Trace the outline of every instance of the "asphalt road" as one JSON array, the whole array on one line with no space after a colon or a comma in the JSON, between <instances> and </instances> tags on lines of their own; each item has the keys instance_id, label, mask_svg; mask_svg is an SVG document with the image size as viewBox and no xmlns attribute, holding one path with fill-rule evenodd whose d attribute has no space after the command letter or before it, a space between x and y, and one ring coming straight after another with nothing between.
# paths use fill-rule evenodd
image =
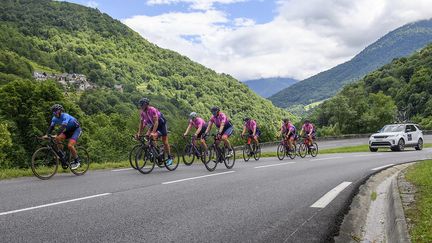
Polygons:
<instances>
[{"instance_id":1,"label":"asphalt road","mask_svg":"<svg viewBox=\"0 0 432 243\"><path fill-rule=\"evenodd\" d=\"M23 178L0 181L0 242L321 242L332 237L341 214L347 206L359 184L381 167L431 157L431 149L420 151L339 154L320 155L316 158L307 157L280 161L275 158L268 158L255 162L245 162L238 160L233 170L226 170L222 164L212 173L207 172L204 166L199 164L188 167L182 165L174 172L156 168L150 175L143 175L134 170L106 171L92 171L80 178L70 174L57 175L48 181L42 181L35 178Z\"/></svg>"}]
</instances>

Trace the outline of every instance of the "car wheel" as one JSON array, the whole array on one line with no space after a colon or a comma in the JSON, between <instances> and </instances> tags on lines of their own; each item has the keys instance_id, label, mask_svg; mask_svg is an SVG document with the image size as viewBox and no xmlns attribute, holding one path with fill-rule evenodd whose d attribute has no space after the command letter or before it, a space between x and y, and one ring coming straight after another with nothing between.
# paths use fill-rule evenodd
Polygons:
<instances>
[{"instance_id":1,"label":"car wheel","mask_svg":"<svg viewBox=\"0 0 432 243\"><path fill-rule=\"evenodd\" d=\"M369 147L369 150L372 152L377 152L378 150L378 148L375 148Z\"/></svg>"},{"instance_id":2,"label":"car wheel","mask_svg":"<svg viewBox=\"0 0 432 243\"><path fill-rule=\"evenodd\" d=\"M399 151L403 151L405 147L405 143L403 139L400 139L398 143L397 151L398 150Z\"/></svg>"},{"instance_id":3,"label":"car wheel","mask_svg":"<svg viewBox=\"0 0 432 243\"><path fill-rule=\"evenodd\" d=\"M421 137L418 141L418 143L416 147L414 148L417 150L422 150L423 148L423 140Z\"/></svg>"}]
</instances>

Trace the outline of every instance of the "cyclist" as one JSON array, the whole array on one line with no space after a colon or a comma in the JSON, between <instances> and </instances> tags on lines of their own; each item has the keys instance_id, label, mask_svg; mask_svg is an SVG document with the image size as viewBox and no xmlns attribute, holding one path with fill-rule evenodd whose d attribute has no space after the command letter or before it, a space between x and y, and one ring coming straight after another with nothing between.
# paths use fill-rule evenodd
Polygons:
<instances>
[{"instance_id":1,"label":"cyclist","mask_svg":"<svg viewBox=\"0 0 432 243\"><path fill-rule=\"evenodd\" d=\"M205 149L207 149L207 145L205 139L205 137L203 136L207 128L207 124L204 119L198 116L196 112L191 112L189 116L190 120L189 119L189 124L184 134L183 135L184 137L187 136L187 135L192 127L192 126L196 128L196 132L194 134L193 144L196 146L196 139L200 139L202 144L204 145Z\"/></svg>"},{"instance_id":2,"label":"cyclist","mask_svg":"<svg viewBox=\"0 0 432 243\"><path fill-rule=\"evenodd\" d=\"M51 109L53 116L51 123L44 138L48 138L48 135L52 132L56 125L61 125L57 132L55 139L58 144L58 148L61 150L64 148L62 143L65 139L69 139L67 146L73 157L74 161L70 165L72 170L79 168L81 160L78 156L76 151L75 146L79 137L81 136L82 130L79 123L77 119L70 115L64 112L63 106L59 104L56 104L51 107Z\"/></svg>"},{"instance_id":3,"label":"cyclist","mask_svg":"<svg viewBox=\"0 0 432 243\"><path fill-rule=\"evenodd\" d=\"M300 136L302 136L304 132L305 133L308 139L309 144L309 148L311 147L315 138L315 130L314 126L309 120L305 120L305 121L300 132Z\"/></svg>"},{"instance_id":4,"label":"cyclist","mask_svg":"<svg viewBox=\"0 0 432 243\"><path fill-rule=\"evenodd\" d=\"M295 141L297 137L296 132L296 127L292 124L288 118L284 118L283 121L280 132L284 137L284 139L287 143L288 142L290 150L292 150L293 144L295 144Z\"/></svg>"},{"instance_id":5,"label":"cyclist","mask_svg":"<svg viewBox=\"0 0 432 243\"><path fill-rule=\"evenodd\" d=\"M167 165L171 165L173 161L168 141L167 122L163 115L159 110L154 107L149 105L150 101L148 98L143 98L139 100L139 104L141 111L141 119L136 137L138 139L141 135L145 127L148 127L146 135L155 141L161 136L163 144L164 144L164 148L168 155L168 159L166 163Z\"/></svg>"},{"instance_id":6,"label":"cyclist","mask_svg":"<svg viewBox=\"0 0 432 243\"><path fill-rule=\"evenodd\" d=\"M211 118L209 122L205 133L208 134L214 123L219 130L218 131L217 138L222 140L224 143L229 149L228 157L229 156L233 156L233 152L232 148L228 139L233 133L234 129L234 127L229 119L224 113L220 111L220 108L215 106L211 108L212 117Z\"/></svg>"},{"instance_id":7,"label":"cyclist","mask_svg":"<svg viewBox=\"0 0 432 243\"><path fill-rule=\"evenodd\" d=\"M247 130L250 136L251 135L252 137L253 138L249 137L247 143L250 147L251 141L253 139L255 142L257 146L259 144L258 139L261 133L257 125L256 121L248 117L246 117L243 119L244 123L243 130L241 135L242 139Z\"/></svg>"}]
</instances>

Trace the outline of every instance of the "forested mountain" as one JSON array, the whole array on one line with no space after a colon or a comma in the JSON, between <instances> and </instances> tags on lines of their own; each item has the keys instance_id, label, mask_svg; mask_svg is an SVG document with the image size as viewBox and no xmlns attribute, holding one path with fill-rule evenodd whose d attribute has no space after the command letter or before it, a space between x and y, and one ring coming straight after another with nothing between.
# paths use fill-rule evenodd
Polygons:
<instances>
[{"instance_id":1,"label":"forested mountain","mask_svg":"<svg viewBox=\"0 0 432 243\"><path fill-rule=\"evenodd\" d=\"M299 82L277 93L269 98L275 105L284 108L299 104L306 105L329 98L336 94L343 86L354 81L361 79L363 76L389 62L395 58L407 56L421 49L432 42L432 19L430 19L405 25L387 34L361 52L348 62L339 65L331 69Z\"/></svg>"},{"instance_id":2,"label":"forested mountain","mask_svg":"<svg viewBox=\"0 0 432 243\"><path fill-rule=\"evenodd\" d=\"M322 133L327 134L350 133L370 133L375 131L387 123L398 121L410 120L419 123L424 129L432 129L432 45L430 45L419 52L407 58L394 59L392 62L365 76L362 80L346 86L339 94L329 100L324 102L315 112L312 118L321 128Z\"/></svg>"},{"instance_id":3,"label":"forested mountain","mask_svg":"<svg viewBox=\"0 0 432 243\"><path fill-rule=\"evenodd\" d=\"M233 119L238 132L241 128L241 120L246 115L256 118L265 132L264 138L271 139L280 120L285 116L291 116L285 111L275 107L268 101L255 94L242 83L226 74L219 74L175 52L160 48L149 42L120 22L97 10L66 2L43 0L2 0L0 6L0 132L3 140L0 144L0 167L26 166L30 155L36 146L31 136L44 133L50 119L49 107L55 103L63 103L67 111L79 118L84 129L83 141L88 146L95 161L116 161L125 159L132 143L130 136L136 131L138 124L138 111L135 105L141 96L150 96L153 105L161 109L167 115L172 136L176 142L176 135L184 131L189 111L196 111L206 118L210 116L209 107L217 105ZM34 70L49 73L73 73L86 75L91 83L98 85L96 89L84 91L65 91L57 81L36 81L33 77ZM124 86L123 92L114 90L116 83Z\"/></svg>"},{"instance_id":4,"label":"forested mountain","mask_svg":"<svg viewBox=\"0 0 432 243\"><path fill-rule=\"evenodd\" d=\"M265 98L269 97L274 94L283 89L288 87L293 84L297 82L297 80L289 78L282 78L278 77L276 78L264 78L244 81L245 84L256 93Z\"/></svg>"}]
</instances>

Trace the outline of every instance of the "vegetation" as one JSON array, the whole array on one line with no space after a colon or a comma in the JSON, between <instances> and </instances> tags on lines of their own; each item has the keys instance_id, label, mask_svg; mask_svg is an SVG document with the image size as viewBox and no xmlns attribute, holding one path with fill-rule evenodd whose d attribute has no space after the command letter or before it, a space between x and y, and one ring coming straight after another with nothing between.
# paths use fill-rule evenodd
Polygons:
<instances>
[{"instance_id":1,"label":"vegetation","mask_svg":"<svg viewBox=\"0 0 432 243\"><path fill-rule=\"evenodd\" d=\"M120 22L97 10L66 2L45 0L4 0L0 6L0 110L0 134L2 138L0 145L0 168L27 168L32 153L38 145L32 136L45 134L51 116L49 109L54 103L64 104L67 112L78 118L84 130L81 142L87 146L94 162L123 161L127 159L128 152L133 142L130 136L136 132L139 118L136 102L143 96L150 97L152 104L161 110L167 118L172 142L177 143L181 141L177 135L184 131L187 121L187 114L193 110L203 115L207 120L210 116L209 107L217 105L232 118L237 130L241 130L242 118L247 115L257 119L265 135L263 140L272 140L280 120L287 116L293 117L287 112L274 106L248 89L246 85L225 74L219 74L172 51L160 48L146 40ZM36 82L33 78L33 70L52 73L76 73L86 75L91 82L98 85L98 89L81 92L67 92L54 80ZM115 91L114 84L123 84L124 92ZM234 143L241 141L235 138Z\"/></svg>"},{"instance_id":2,"label":"vegetation","mask_svg":"<svg viewBox=\"0 0 432 243\"><path fill-rule=\"evenodd\" d=\"M374 132L387 123L391 123L395 121L400 121L411 120L418 123L425 129L432 129L432 44L422 50L407 58L395 59L390 63L371 73L358 82L347 86L336 96L326 101L316 109L311 117L320 128L321 135L356 133L367 133Z\"/></svg>"},{"instance_id":3,"label":"vegetation","mask_svg":"<svg viewBox=\"0 0 432 243\"><path fill-rule=\"evenodd\" d=\"M432 41L432 19L405 25L393 31L381 38L361 52L349 61L333 68L297 83L275 94L269 98L274 104L280 107L290 107L297 104L306 105L332 97L345 85L351 83L360 79L370 72L390 62L395 58L407 56L418 50L423 48Z\"/></svg>"},{"instance_id":4,"label":"vegetation","mask_svg":"<svg viewBox=\"0 0 432 243\"><path fill-rule=\"evenodd\" d=\"M251 89L256 93L263 97L267 98L281 90L290 86L298 82L297 80L289 78L260 78L262 79L250 80L243 82Z\"/></svg>"},{"instance_id":5,"label":"vegetation","mask_svg":"<svg viewBox=\"0 0 432 243\"><path fill-rule=\"evenodd\" d=\"M409 168L406 174L406 179L415 185L416 189L415 200L416 198L415 205L413 208L406 211L406 215L410 220L410 222L413 227L410 227L410 234L412 242L431 242L432 240L432 178L431 176L432 172L432 160L420 162L413 166Z\"/></svg>"}]
</instances>

